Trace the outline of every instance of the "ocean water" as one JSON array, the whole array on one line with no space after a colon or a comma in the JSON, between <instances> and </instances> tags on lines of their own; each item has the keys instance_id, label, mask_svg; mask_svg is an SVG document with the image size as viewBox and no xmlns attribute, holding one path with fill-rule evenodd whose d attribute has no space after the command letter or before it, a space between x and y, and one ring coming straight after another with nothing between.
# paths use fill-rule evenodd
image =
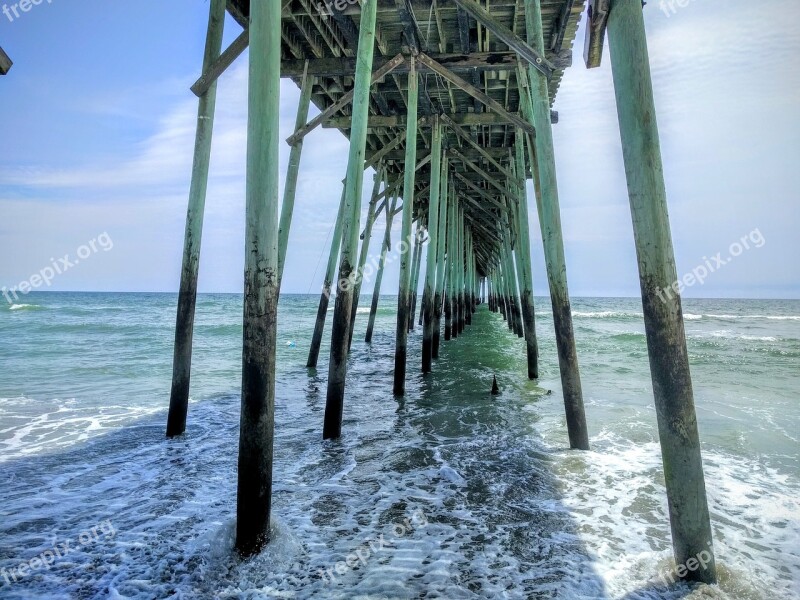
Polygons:
<instances>
[{"instance_id":1,"label":"ocean water","mask_svg":"<svg viewBox=\"0 0 800 600\"><path fill-rule=\"evenodd\" d=\"M720 580L719 587L670 583L671 553L665 495L640 301L633 299L573 299L574 320L592 451L569 452L548 300L536 299L542 379L526 381L523 344L483 305L464 335L443 345L432 375L419 375L420 328L410 335L409 382L405 400L391 395L396 298L382 297L372 346L363 344L367 307L360 307L350 362L342 439L322 441L328 329L318 372L304 368L318 298L286 295L280 303L273 518L273 541L259 557L241 561L233 551L241 346L241 296L201 295L198 301L190 411L186 436L170 441L163 437L169 395L176 296L168 294L31 293L20 304L0 309L0 598L476 598L655 599L659 598L800 599L800 301L685 300L684 311ZM503 393L488 395L495 374Z\"/></svg>"}]
</instances>

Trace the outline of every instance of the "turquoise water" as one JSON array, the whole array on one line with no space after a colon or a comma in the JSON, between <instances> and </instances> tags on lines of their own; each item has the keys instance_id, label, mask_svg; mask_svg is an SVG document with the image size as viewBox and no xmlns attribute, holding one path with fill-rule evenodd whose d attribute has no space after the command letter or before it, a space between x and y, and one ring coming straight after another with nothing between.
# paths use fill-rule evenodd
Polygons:
<instances>
[{"instance_id":1,"label":"turquoise water","mask_svg":"<svg viewBox=\"0 0 800 600\"><path fill-rule=\"evenodd\" d=\"M661 576L670 566L670 542L640 301L633 299L574 299L573 310L592 452L568 452L552 325L546 298L537 299L542 379L526 381L522 341L510 333L500 317L481 307L467 333L444 346L431 376L418 375L420 328L411 335L408 393L403 401L391 395L395 297L382 297L372 346L363 344L367 308L360 308L350 364L342 439L322 442L328 327L318 372L304 368L318 298L286 295L280 304L273 543L257 558L241 562L232 554L241 348L241 296L199 296L188 433L167 442L163 436L170 385L175 296L167 294L29 294L20 305L0 306L0 570L0 597L7 598L655 598L800 598L800 301L686 300L684 310L721 584L711 589L666 584ZM72 551L21 576L17 567L69 540ZM488 393L495 373L503 393L494 399ZM358 551L361 557L351 566L335 567Z\"/></svg>"}]
</instances>

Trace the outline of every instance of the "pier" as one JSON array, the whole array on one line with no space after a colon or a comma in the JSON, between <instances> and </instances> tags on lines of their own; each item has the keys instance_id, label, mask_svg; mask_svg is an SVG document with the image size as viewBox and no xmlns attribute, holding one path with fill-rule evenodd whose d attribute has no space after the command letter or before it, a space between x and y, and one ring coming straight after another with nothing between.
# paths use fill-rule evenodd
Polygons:
<instances>
[{"instance_id":1,"label":"pier","mask_svg":"<svg viewBox=\"0 0 800 600\"><path fill-rule=\"evenodd\" d=\"M336 128L350 140L348 162L307 366L316 368L330 300L334 295L325 412L320 434L327 439L340 437L347 396L346 379L351 344L371 342L392 221L396 215L402 224L394 370L385 374L386 395L404 396L407 373L414 368L435 379L440 344L459 344L480 305L501 313L527 359L523 376L535 381L539 375L529 217L532 203L539 217L552 308L569 444L576 451L589 450L589 435L570 303L552 129L559 117L552 109L564 72L573 66L573 48L580 19L587 21L582 63L589 68L601 66L607 36L638 261L647 340L666 485L675 563L683 566L703 552L713 555L700 569L684 570L687 578L711 584L717 579L680 297L660 294L677 280L641 0L210 0L208 29L200 79L191 87L199 106L178 305L167 436L181 435L186 429L201 240L219 76L249 47L249 73L244 311L236 544L243 556L257 553L268 543L272 487L277 310L304 144L308 135L319 127ZM365 340L353 340L363 270L371 243L382 248ZM301 90L294 131L285 141L279 138L280 78L290 78ZM421 363L409 361L409 330L422 323ZM286 142L292 147L282 199L279 195L279 149ZM227 13L243 28L229 48L221 48ZM361 192L366 170L375 172L364 221ZM12 63L0 49L0 75L8 71ZM311 102L321 113L308 120Z\"/></svg>"}]
</instances>

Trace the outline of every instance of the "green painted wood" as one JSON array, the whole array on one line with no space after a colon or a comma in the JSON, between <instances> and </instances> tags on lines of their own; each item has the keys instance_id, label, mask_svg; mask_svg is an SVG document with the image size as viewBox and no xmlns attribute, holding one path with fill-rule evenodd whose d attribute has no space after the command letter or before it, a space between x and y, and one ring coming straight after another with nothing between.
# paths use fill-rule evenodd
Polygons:
<instances>
[{"instance_id":1,"label":"green painted wood","mask_svg":"<svg viewBox=\"0 0 800 600\"><path fill-rule=\"evenodd\" d=\"M541 188L539 205L540 219L551 298L567 424L571 449L589 449L589 439L586 421L568 289L561 222L547 80L538 72L531 68L529 75L529 99L523 98L523 112L527 103L529 115L536 130L535 143L536 169ZM528 44L541 52L544 47L540 0L524 0Z\"/></svg>"},{"instance_id":2,"label":"green painted wood","mask_svg":"<svg viewBox=\"0 0 800 600\"><path fill-rule=\"evenodd\" d=\"M401 254L400 266L394 375L393 392L395 396L403 396L405 392L405 383L407 363L407 348L411 271L408 253ZM405 165L416 165L418 112L418 77L416 71L416 61L414 57L409 57L411 63L408 79L406 154ZM412 219L414 208L415 169L406 168L404 174L403 208L402 219L402 240L408 240L411 233Z\"/></svg>"},{"instance_id":3,"label":"green painted wood","mask_svg":"<svg viewBox=\"0 0 800 600\"><path fill-rule=\"evenodd\" d=\"M421 268L421 258L424 235L424 230L419 219L415 236L414 254L412 258L412 276L410 306L410 311L408 323L408 332L413 331L417 304L418 294L419 276Z\"/></svg>"},{"instance_id":4,"label":"green painted wood","mask_svg":"<svg viewBox=\"0 0 800 600\"><path fill-rule=\"evenodd\" d=\"M190 387L193 329L196 306L197 284L202 235L216 101L216 85L212 85L199 100L194 156L186 220L182 266L177 309L174 345L172 382L166 432L169 438L185 432ZM210 5L209 18L203 64L204 69L208 68L220 54L221 50L225 16L225 0L213 0Z\"/></svg>"},{"instance_id":5,"label":"green painted wood","mask_svg":"<svg viewBox=\"0 0 800 600\"><path fill-rule=\"evenodd\" d=\"M242 388L238 466L236 548L243 556L257 554L269 540L272 482L278 297L279 145L281 28L279 3L255 3L251 6L247 162Z\"/></svg>"},{"instance_id":6,"label":"green painted wood","mask_svg":"<svg viewBox=\"0 0 800 600\"><path fill-rule=\"evenodd\" d=\"M518 195L517 228L519 232L519 255L523 261L519 264L521 279L520 297L526 345L527 370L528 378L532 380L539 377L538 360L538 343L536 334L531 249L527 190L524 184L525 166L525 150L524 133L519 128L516 134L514 160L514 173L523 180L523 184L518 187Z\"/></svg>"},{"instance_id":7,"label":"green painted wood","mask_svg":"<svg viewBox=\"0 0 800 600\"><path fill-rule=\"evenodd\" d=\"M436 257L436 279L433 297L433 332L431 352L433 359L438 359L439 353L442 306L442 299L445 283L445 244L446 236L449 183L448 160L445 156L441 163L439 213Z\"/></svg>"},{"instance_id":8,"label":"green painted wood","mask_svg":"<svg viewBox=\"0 0 800 600\"><path fill-rule=\"evenodd\" d=\"M282 279L285 265L290 230L295 202L300 163L303 146L302 138L291 147L284 189L284 193L280 217L278 246L279 256L279 284ZM303 78L295 125L296 130L304 125L308 117L311 95L314 79L306 74Z\"/></svg>"},{"instance_id":9,"label":"green painted wood","mask_svg":"<svg viewBox=\"0 0 800 600\"><path fill-rule=\"evenodd\" d=\"M680 296L676 294L663 294L677 279L668 212L662 161L642 8L639 0L614 0L611 5L608 28L610 54L639 269L644 317L669 510L675 563L682 566L699 556L708 557L695 570L687 569L684 578L711 584L717 580L707 499Z\"/></svg>"},{"instance_id":10,"label":"green painted wood","mask_svg":"<svg viewBox=\"0 0 800 600\"><path fill-rule=\"evenodd\" d=\"M450 341L452 337L453 305L454 292L455 288L454 282L455 270L454 262L455 258L456 198L455 186L450 187L450 197L448 203L447 230L446 253L446 282L444 302L445 324L445 341Z\"/></svg>"},{"instance_id":11,"label":"green painted wood","mask_svg":"<svg viewBox=\"0 0 800 600\"><path fill-rule=\"evenodd\" d=\"M437 254L439 238L439 224L441 184L442 154L442 129L440 120L435 116L432 133L430 192L428 210L428 232L429 240L427 248L423 309L424 313L424 325L422 349L422 373L429 373L432 369L432 361L435 293L437 270Z\"/></svg>"},{"instance_id":12,"label":"green painted wood","mask_svg":"<svg viewBox=\"0 0 800 600\"><path fill-rule=\"evenodd\" d=\"M318 359L321 346L330 298L332 294L333 281L342 238L342 227L344 215L344 186L342 193L333 232L330 251L322 288L315 325L308 356L306 367L315 369L318 363Z\"/></svg>"},{"instance_id":13,"label":"green painted wood","mask_svg":"<svg viewBox=\"0 0 800 600\"><path fill-rule=\"evenodd\" d=\"M365 343L371 343L372 339L376 315L378 307L387 253L390 248L391 242L391 229L398 196L396 192L389 206L387 203L385 228L379 264L374 287L368 323L365 338Z\"/></svg>"},{"instance_id":14,"label":"green painted wood","mask_svg":"<svg viewBox=\"0 0 800 600\"><path fill-rule=\"evenodd\" d=\"M361 249L359 255L356 279L351 310L349 336L348 349L352 344L352 339L353 335L364 274L364 270L368 256L373 226L376 216L377 197L384 178L385 171L382 167L374 176L374 184L368 209L365 227L363 233Z\"/></svg>"},{"instance_id":15,"label":"green painted wood","mask_svg":"<svg viewBox=\"0 0 800 600\"><path fill-rule=\"evenodd\" d=\"M331 338L331 344L323 434L324 439L338 438L341 433L349 341L350 317L354 295L355 280L357 273L355 266L357 258L360 209L366 147L367 121L369 115L377 6L377 0L364 0L359 28L358 57L355 78L350 139L350 148L345 189L345 206L342 230L342 247L340 257L337 294L335 302Z\"/></svg>"}]
</instances>

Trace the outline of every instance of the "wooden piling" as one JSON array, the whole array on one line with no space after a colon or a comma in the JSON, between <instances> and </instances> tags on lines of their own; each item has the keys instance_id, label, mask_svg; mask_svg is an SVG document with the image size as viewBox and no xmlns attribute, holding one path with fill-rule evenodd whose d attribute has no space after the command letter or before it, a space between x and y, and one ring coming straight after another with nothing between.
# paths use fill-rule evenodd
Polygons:
<instances>
[{"instance_id":1,"label":"wooden piling","mask_svg":"<svg viewBox=\"0 0 800 600\"><path fill-rule=\"evenodd\" d=\"M529 95L521 94L523 107L528 104L528 112L536 131L534 168L540 182L541 196L538 205L552 306L570 446L574 449L589 449L589 439L584 407L568 290L561 223L547 79L538 71L530 67ZM544 51L543 27L540 0L524 0L528 44L540 53Z\"/></svg>"},{"instance_id":2,"label":"wooden piling","mask_svg":"<svg viewBox=\"0 0 800 600\"><path fill-rule=\"evenodd\" d=\"M444 301L445 325L444 336L446 341L450 341L452 337L453 300L454 292L454 280L455 270L454 266L455 248L455 217L456 213L455 190L453 187L447 206L447 224L446 229L447 233L446 248L446 283Z\"/></svg>"},{"instance_id":3,"label":"wooden piling","mask_svg":"<svg viewBox=\"0 0 800 600\"><path fill-rule=\"evenodd\" d=\"M336 265L339 255L342 237L342 226L344 215L345 190L344 184L333 232L330 251L321 293L316 320L309 351L306 367L316 369L323 336L332 289Z\"/></svg>"},{"instance_id":4,"label":"wooden piling","mask_svg":"<svg viewBox=\"0 0 800 600\"><path fill-rule=\"evenodd\" d=\"M677 279L668 213L661 155L642 7L639 0L613 0L608 25L610 54L639 269L645 324L668 501L675 563L679 565L690 565L683 576L687 579L712 584L717 580L707 499L680 296L666 293ZM699 556L708 556L709 560L697 561ZM698 564L696 569L691 569L690 560Z\"/></svg>"},{"instance_id":5,"label":"wooden piling","mask_svg":"<svg viewBox=\"0 0 800 600\"><path fill-rule=\"evenodd\" d=\"M396 192L391 203L386 205L386 217L385 230L382 245L377 275L376 276L371 305L365 340L366 343L371 343L372 339L375 320L378 307L383 276L387 253L390 248L391 240L391 229L398 196Z\"/></svg>"},{"instance_id":6,"label":"wooden piling","mask_svg":"<svg viewBox=\"0 0 800 600\"><path fill-rule=\"evenodd\" d=\"M295 202L299 169L303 146L303 138L301 138L291 146L284 189L284 193L280 216L278 247L279 287L282 280L286 258L290 230ZM307 121L314 78L307 73L308 61L306 62L301 88L301 92L295 124L295 131L302 129Z\"/></svg>"},{"instance_id":7,"label":"wooden piling","mask_svg":"<svg viewBox=\"0 0 800 600\"><path fill-rule=\"evenodd\" d=\"M247 159L245 261L242 386L238 466L236 548L243 556L257 553L269 539L273 456L276 339L277 335L278 282L279 138L281 29L281 8L279 3L255 2L251 5Z\"/></svg>"},{"instance_id":8,"label":"wooden piling","mask_svg":"<svg viewBox=\"0 0 800 600\"><path fill-rule=\"evenodd\" d=\"M190 386L193 330L196 305L198 272L211 149L216 100L216 82L199 98L199 103L192 173L184 239L184 248L177 308L173 361L173 372L166 435L171 437L185 433ZM208 26L202 71L206 72L220 55L222 42L226 7L225 0L213 0L210 5Z\"/></svg>"},{"instance_id":9,"label":"wooden piling","mask_svg":"<svg viewBox=\"0 0 800 600\"><path fill-rule=\"evenodd\" d=\"M407 107L407 124L405 164L409 165L404 174L402 225L402 239L408 241L411 231L414 201L415 170L412 166L416 164L418 97L418 79L416 71L415 57L409 57L410 67L408 78ZM405 382L407 362L407 348L411 270L408 252L401 254L399 283L393 390L394 396L403 396L405 392Z\"/></svg>"},{"instance_id":10,"label":"wooden piling","mask_svg":"<svg viewBox=\"0 0 800 600\"><path fill-rule=\"evenodd\" d=\"M326 403L323 431L323 439L339 438L341 431L349 340L350 318L354 294L354 281L357 245L369 110L377 8L377 0L364 0L361 13L351 122L350 147L346 183L342 230L342 246L340 257L337 294L334 308Z\"/></svg>"},{"instance_id":11,"label":"wooden piling","mask_svg":"<svg viewBox=\"0 0 800 600\"><path fill-rule=\"evenodd\" d=\"M444 157L441 163L439 210L437 240L436 281L433 296L433 319L432 358L437 360L439 356L440 334L441 328L442 300L445 283L445 246L449 189L448 158Z\"/></svg>"},{"instance_id":12,"label":"wooden piling","mask_svg":"<svg viewBox=\"0 0 800 600\"><path fill-rule=\"evenodd\" d=\"M348 348L348 352L352 344L352 340L360 297L360 293L364 275L364 270L368 256L374 221L376 217L375 213L380 186L384 178L384 172L382 168L374 174L374 184L367 215L358 263L357 276L354 288L353 301L351 310Z\"/></svg>"},{"instance_id":13,"label":"wooden piling","mask_svg":"<svg viewBox=\"0 0 800 600\"><path fill-rule=\"evenodd\" d=\"M411 294L410 305L410 317L408 323L408 330L413 332L417 303L419 274L421 266L421 250L423 243L423 239L424 231L421 225L421 221L417 220L414 248L411 266L412 272Z\"/></svg>"},{"instance_id":14,"label":"wooden piling","mask_svg":"<svg viewBox=\"0 0 800 600\"><path fill-rule=\"evenodd\" d=\"M518 128L516 134L514 158L512 171L516 178L522 182L517 188L518 194L518 209L516 213L519 236L519 255L522 259L520 265L521 282L520 297L526 345L527 369L528 378L532 380L537 379L539 375L538 362L538 344L535 323L535 309L533 291L533 281L527 191L524 184L526 171L525 162L525 149L524 132Z\"/></svg>"},{"instance_id":15,"label":"wooden piling","mask_svg":"<svg viewBox=\"0 0 800 600\"><path fill-rule=\"evenodd\" d=\"M432 369L432 364L435 293L437 270L437 255L439 239L439 227L442 157L442 128L438 116L434 116L431 153L432 158L431 165L430 190L428 212L428 233L429 239L427 251L423 309L424 313L424 324L422 354L422 373L429 373Z\"/></svg>"}]
</instances>

